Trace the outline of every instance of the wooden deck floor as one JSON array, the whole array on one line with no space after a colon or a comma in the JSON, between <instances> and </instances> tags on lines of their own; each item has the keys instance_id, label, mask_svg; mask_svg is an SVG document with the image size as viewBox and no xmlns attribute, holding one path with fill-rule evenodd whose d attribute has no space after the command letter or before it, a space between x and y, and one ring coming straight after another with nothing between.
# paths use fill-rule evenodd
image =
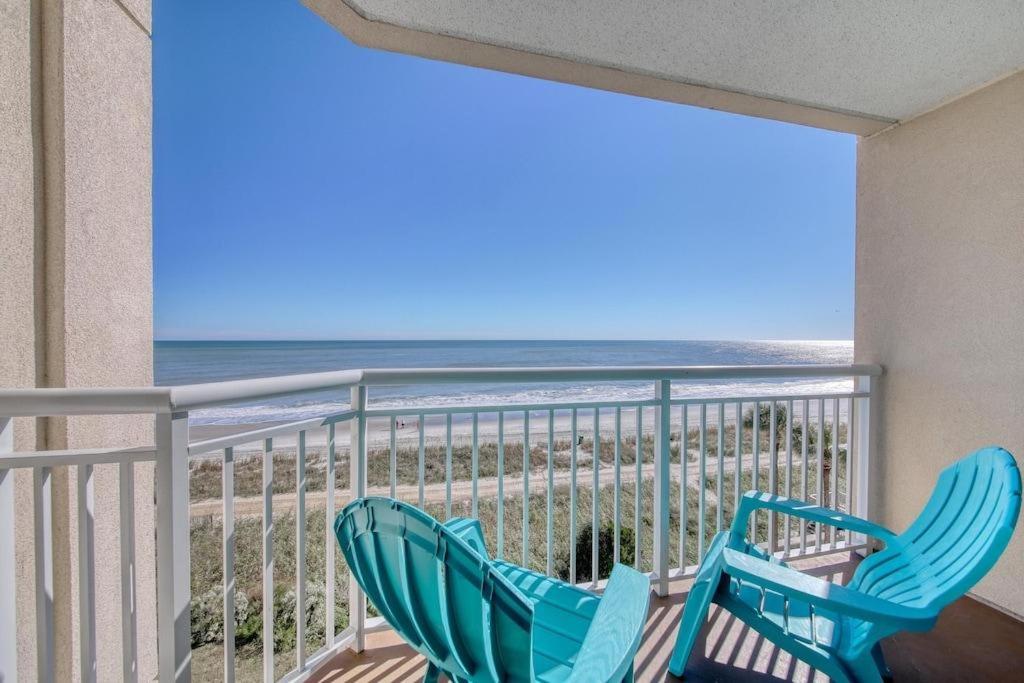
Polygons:
<instances>
[{"instance_id":1,"label":"wooden deck floor","mask_svg":"<svg viewBox=\"0 0 1024 683\"><path fill-rule=\"evenodd\" d=\"M1024 623L967 597L948 607L933 630L924 634L900 634L883 642L883 649L896 681L1001 681L1024 680ZM771 645L729 614L713 609L709 624L697 645L703 657L691 657L686 679L690 681L826 681L825 677ZM401 641L393 632L372 634L363 653L342 652L324 669L317 680L341 683L421 680L425 670L424 660ZM637 681L678 681L666 671L689 582L676 584L676 593L652 600L645 636L636 660ZM856 565L856 557L844 554L804 561L802 570L845 584Z\"/></svg>"}]
</instances>

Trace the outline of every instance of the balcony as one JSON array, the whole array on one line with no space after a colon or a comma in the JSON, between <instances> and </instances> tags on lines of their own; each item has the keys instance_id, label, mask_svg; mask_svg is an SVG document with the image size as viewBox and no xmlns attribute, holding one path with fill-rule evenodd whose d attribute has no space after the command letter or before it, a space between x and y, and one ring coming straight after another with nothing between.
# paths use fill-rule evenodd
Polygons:
<instances>
[{"instance_id":1,"label":"balcony","mask_svg":"<svg viewBox=\"0 0 1024 683\"><path fill-rule=\"evenodd\" d=\"M794 496L865 516L870 504L872 380L883 372L877 365L840 366L643 367L355 370L153 389L0 390L1 455L0 459L0 544L11 558L34 565L35 586L18 585L14 561L0 566L0 619L9 633L27 629L35 633L39 677L54 680L63 650L54 633L55 613L67 608L54 591L54 543L63 530L55 520L55 486L73 481L76 611L75 667L83 680L94 680L103 639L119 639L124 680L136 680L137 653L155 636L160 680L397 680L420 675L423 662L397 639L352 582L333 538L333 514L355 496L386 495L413 502L442 520L457 514L481 519L492 553L599 592L612 562L623 561L648 574L656 593L637 666L640 680L663 678L686 591L712 534L729 524L740 494L751 488ZM963 599L932 634L900 636L887 651L897 673L912 679L966 667L1008 675L1024 663L1013 643L1024 630L1020 623L969 599ZM553 386L569 382L620 383L622 400L486 405L387 404L370 400L375 387L391 385L535 383ZM152 415L155 440L134 448L13 452L13 416ZM844 581L867 548L864 537L830 528L799 525L783 516L765 516L752 524L751 535L766 549L833 580ZM707 638L702 676L808 680L814 674L723 614L717 614ZM190 425L190 411L312 391L348 392L349 406L332 414L216 435ZM155 516L156 632L140 627L139 616L154 606L138 604L137 518ZM95 477L117 477L118 557L97 554ZM118 564L120 629L103 622L109 597L97 594L97 562ZM32 516L15 515L14 474L31 476ZM155 463L155 511L149 493L135 489L135 469ZM34 591L35 623L16 616L17 591ZM780 379L826 380L829 390L787 392ZM30 547L17 544L15 519L32 519ZM0 671L14 671L13 651L6 647ZM965 625L984 636L965 646ZM755 392L738 392L744 382L758 382Z\"/></svg>"},{"instance_id":2,"label":"balcony","mask_svg":"<svg viewBox=\"0 0 1024 683\"><path fill-rule=\"evenodd\" d=\"M949 606L933 631L925 634L904 633L883 644L886 659L897 681L981 680L992 681L1014 680L1024 661L1019 645L1024 634L1024 626L1017 620L967 597ZM819 681L828 679L772 645L731 616L713 607L707 628L696 646L702 657L691 658L686 680L764 683L768 681ZM426 668L425 660L390 632L368 636L366 651L358 654L350 650L338 654L319 671L316 680L332 682L421 680ZM668 596L653 598L643 641L635 663L637 681L678 681L666 670L689 586L688 581L672 585ZM840 552L816 558L797 560L791 564L815 576L842 583L849 579L860 557L854 552Z\"/></svg>"}]
</instances>

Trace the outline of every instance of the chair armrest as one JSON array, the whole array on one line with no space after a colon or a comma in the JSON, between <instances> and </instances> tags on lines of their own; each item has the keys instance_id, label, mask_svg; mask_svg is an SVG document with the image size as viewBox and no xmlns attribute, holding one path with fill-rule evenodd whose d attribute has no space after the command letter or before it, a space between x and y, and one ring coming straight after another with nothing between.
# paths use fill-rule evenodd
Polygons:
<instances>
[{"instance_id":1,"label":"chair armrest","mask_svg":"<svg viewBox=\"0 0 1024 683\"><path fill-rule=\"evenodd\" d=\"M733 523L732 531L742 537L751 513L759 509L764 509L860 533L880 539L889 544L896 539L896 534L890 530L877 524L855 516L795 499L783 497L756 491L748 491L743 497Z\"/></svg>"},{"instance_id":2,"label":"chair armrest","mask_svg":"<svg viewBox=\"0 0 1024 683\"><path fill-rule=\"evenodd\" d=\"M455 517L442 524L448 529L464 541L485 560L490 560L485 541L479 521L473 518L459 517Z\"/></svg>"},{"instance_id":3,"label":"chair armrest","mask_svg":"<svg viewBox=\"0 0 1024 683\"><path fill-rule=\"evenodd\" d=\"M857 618L872 622L886 622L907 630L929 630L937 618L937 611L898 604L802 573L787 566L772 563L729 548L724 548L721 559L725 573L744 582L775 591L789 598L797 598L817 607L829 609L843 615Z\"/></svg>"},{"instance_id":4,"label":"chair armrest","mask_svg":"<svg viewBox=\"0 0 1024 683\"><path fill-rule=\"evenodd\" d=\"M567 681L573 683L596 681L621 681L631 669L644 629L649 605L651 586L647 576L618 563L613 570L596 612L587 632Z\"/></svg>"}]
</instances>

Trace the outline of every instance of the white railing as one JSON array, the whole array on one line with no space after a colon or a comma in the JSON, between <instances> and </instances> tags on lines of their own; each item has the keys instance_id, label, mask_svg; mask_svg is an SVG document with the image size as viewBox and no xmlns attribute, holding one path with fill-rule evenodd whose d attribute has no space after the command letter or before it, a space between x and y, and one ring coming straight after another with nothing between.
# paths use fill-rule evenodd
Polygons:
<instances>
[{"instance_id":1,"label":"white railing","mask_svg":"<svg viewBox=\"0 0 1024 683\"><path fill-rule=\"evenodd\" d=\"M158 666L160 681L191 679L190 530L196 515L221 517L223 679L235 680L236 519L255 514L261 518L263 679L270 681L283 677L274 644L275 505L288 507L295 513L295 662L283 679L303 679L342 648L363 649L365 634L387 627L379 618L368 617L366 602L354 581L348 581L348 626L336 630L338 552L324 552L325 633L322 648L306 652L308 472L310 444L317 440L324 477L324 548L334 550L333 515L345 501L370 493L405 498L444 518L457 514L494 517L489 539L498 558L517 545L511 559L550 575L567 552L569 581L577 582L580 565L588 575L587 588L602 588L600 530L607 522L600 501L611 497L612 560L630 556L663 596L672 582L694 575L711 534L727 527L743 489L754 488L815 500L821 505L867 515L871 381L882 369L871 365L815 366L634 367L356 370L166 388L73 390L53 389L0 390L0 485L0 631L10 635L20 627L15 618L14 470L33 472L36 663L40 680L55 679L52 474L55 468L73 468L76 480L79 664L82 680L96 679L96 637L96 630L93 467L119 468L123 678L136 681L138 641L135 596L135 511L150 498L134 489L134 463L155 460ZM651 382L649 399L458 406L374 405L368 401L368 389L381 385L606 382ZM13 417L130 414L154 415L154 445L123 449L14 452ZM199 441L190 439L189 410L323 390L350 391L350 406L339 413ZM784 557L863 547L864 539L831 529L803 526L773 515L751 523L750 533L765 549ZM783 378L851 378L851 389L827 394L771 393L761 396L672 396L673 382L700 383ZM190 464L220 464L220 501L190 502ZM294 492L276 492L275 442L294 455ZM259 461L262 490L253 500L235 490L236 469ZM17 680L15 637L0 638L0 681ZM577 563L579 523L591 524L590 565ZM494 449L487 476L481 476L482 451ZM368 473L380 458L387 461L371 484ZM337 479L347 460L348 485L338 489ZM412 439L398 434L406 419L412 421ZM631 521L633 541L627 548L620 542ZM348 445L335 442L340 430L348 430ZM481 428L494 431L493 440L481 441ZM522 508L510 520L507 505ZM381 436L371 445L371 424ZM580 508L589 508L589 520L580 519Z\"/></svg>"}]
</instances>

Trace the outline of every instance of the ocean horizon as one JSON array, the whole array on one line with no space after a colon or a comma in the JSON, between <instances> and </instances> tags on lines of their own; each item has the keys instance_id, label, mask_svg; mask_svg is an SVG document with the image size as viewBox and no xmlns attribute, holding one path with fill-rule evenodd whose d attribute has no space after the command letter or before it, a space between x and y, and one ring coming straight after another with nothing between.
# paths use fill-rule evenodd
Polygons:
<instances>
[{"instance_id":1,"label":"ocean horizon","mask_svg":"<svg viewBox=\"0 0 1024 683\"><path fill-rule=\"evenodd\" d=\"M155 383L160 386L200 383L356 368L667 365L845 364L853 361L852 340L753 341L447 340L362 340L328 341L277 340L201 341L163 340L154 342ZM382 406L417 404L426 406L577 401L630 400L650 397L653 391L649 382L607 382L603 383L456 384L376 387L370 389L370 402ZM194 411L193 424L248 424L309 418L344 408L348 403L348 392L326 391ZM820 380L743 380L711 384L674 382L674 396L730 397L749 396L772 392L805 393L849 391L850 380L825 378Z\"/></svg>"}]
</instances>

